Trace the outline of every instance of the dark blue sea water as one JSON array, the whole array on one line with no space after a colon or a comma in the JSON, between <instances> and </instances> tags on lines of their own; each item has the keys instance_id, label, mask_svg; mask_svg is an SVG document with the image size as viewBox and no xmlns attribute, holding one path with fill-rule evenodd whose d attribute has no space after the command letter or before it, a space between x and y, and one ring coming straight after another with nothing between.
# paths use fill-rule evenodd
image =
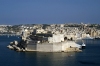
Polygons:
<instances>
[{"instance_id":1,"label":"dark blue sea water","mask_svg":"<svg viewBox=\"0 0 100 66\"><path fill-rule=\"evenodd\" d=\"M83 41L86 43L86 50L85 48L82 52L78 52L64 53L65 52L59 53L53 53L37 52L18 52L11 50L6 47L9 43L10 42L14 40L19 40L21 39L16 36L10 36L9 38L6 36L0 36L0 66L100 66L100 40L87 40ZM81 43L79 40L78 43Z\"/></svg>"}]
</instances>

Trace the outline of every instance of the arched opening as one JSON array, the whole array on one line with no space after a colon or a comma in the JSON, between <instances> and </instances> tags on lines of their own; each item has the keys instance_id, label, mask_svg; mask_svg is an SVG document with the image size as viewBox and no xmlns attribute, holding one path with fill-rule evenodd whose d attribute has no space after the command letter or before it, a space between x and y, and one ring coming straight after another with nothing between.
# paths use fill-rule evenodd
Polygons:
<instances>
[{"instance_id":1,"label":"arched opening","mask_svg":"<svg viewBox=\"0 0 100 66\"><path fill-rule=\"evenodd\" d=\"M70 39L71 40L73 40L72 36Z\"/></svg>"},{"instance_id":2,"label":"arched opening","mask_svg":"<svg viewBox=\"0 0 100 66\"><path fill-rule=\"evenodd\" d=\"M67 37L64 37L64 40L67 40Z\"/></svg>"}]
</instances>

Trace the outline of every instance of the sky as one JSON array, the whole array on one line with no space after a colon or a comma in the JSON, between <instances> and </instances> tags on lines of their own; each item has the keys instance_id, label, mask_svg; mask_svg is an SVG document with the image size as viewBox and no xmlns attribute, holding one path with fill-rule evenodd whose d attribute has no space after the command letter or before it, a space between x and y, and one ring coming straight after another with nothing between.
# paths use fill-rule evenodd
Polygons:
<instances>
[{"instance_id":1,"label":"sky","mask_svg":"<svg viewBox=\"0 0 100 66\"><path fill-rule=\"evenodd\" d=\"M87 23L94 23L99 24L100 22L100 0L0 0L0 24L12 24L10 25L19 24L53 24L70 23L82 23L80 22Z\"/></svg>"}]
</instances>

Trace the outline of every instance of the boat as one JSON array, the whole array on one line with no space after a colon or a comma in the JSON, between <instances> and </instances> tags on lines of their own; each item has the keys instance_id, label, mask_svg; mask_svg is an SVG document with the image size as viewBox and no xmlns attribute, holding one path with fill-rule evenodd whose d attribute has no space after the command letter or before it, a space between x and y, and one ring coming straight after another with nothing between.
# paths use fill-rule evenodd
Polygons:
<instances>
[{"instance_id":1,"label":"boat","mask_svg":"<svg viewBox=\"0 0 100 66\"><path fill-rule=\"evenodd\" d=\"M82 45L82 49L85 49L86 45L84 42Z\"/></svg>"},{"instance_id":2,"label":"boat","mask_svg":"<svg viewBox=\"0 0 100 66\"><path fill-rule=\"evenodd\" d=\"M82 39L83 44L82 42L81 48L84 49L85 49L86 45Z\"/></svg>"}]
</instances>

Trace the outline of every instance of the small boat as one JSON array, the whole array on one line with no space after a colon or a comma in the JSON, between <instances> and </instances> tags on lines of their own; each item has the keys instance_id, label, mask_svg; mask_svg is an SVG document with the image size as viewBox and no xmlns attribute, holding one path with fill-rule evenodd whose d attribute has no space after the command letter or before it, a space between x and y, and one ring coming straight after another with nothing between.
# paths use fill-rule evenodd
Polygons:
<instances>
[{"instance_id":1,"label":"small boat","mask_svg":"<svg viewBox=\"0 0 100 66\"><path fill-rule=\"evenodd\" d=\"M87 45L83 43L82 45L82 49L85 49L86 46Z\"/></svg>"},{"instance_id":2,"label":"small boat","mask_svg":"<svg viewBox=\"0 0 100 66\"><path fill-rule=\"evenodd\" d=\"M86 45L82 39L83 44L81 45L82 49L85 49Z\"/></svg>"}]
</instances>

